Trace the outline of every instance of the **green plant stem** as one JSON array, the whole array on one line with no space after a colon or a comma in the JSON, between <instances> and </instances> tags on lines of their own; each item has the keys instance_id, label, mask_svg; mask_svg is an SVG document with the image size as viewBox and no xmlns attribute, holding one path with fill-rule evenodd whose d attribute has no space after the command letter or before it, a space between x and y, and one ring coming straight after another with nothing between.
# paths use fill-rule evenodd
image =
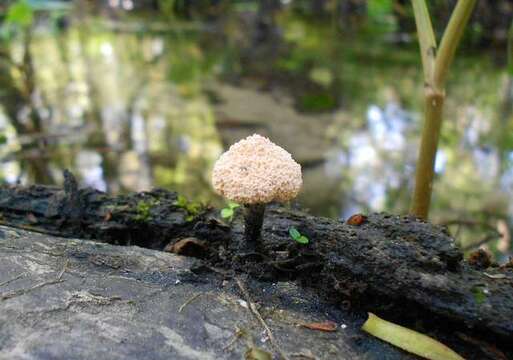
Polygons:
<instances>
[{"instance_id":1,"label":"green plant stem","mask_svg":"<svg viewBox=\"0 0 513 360\"><path fill-rule=\"evenodd\" d=\"M477 0L459 0L452 14L441 41L438 54L436 50L436 44L428 10L425 0L412 0L420 46L425 83L425 116L415 176L415 185L410 213L420 218L428 219L434 176L434 168L439 138L442 122L443 107L445 95L445 85L449 69L454 57L455 52Z\"/></svg>"},{"instance_id":2,"label":"green plant stem","mask_svg":"<svg viewBox=\"0 0 513 360\"><path fill-rule=\"evenodd\" d=\"M412 0L412 4L414 12L415 19L418 35L424 75L426 84L431 82L434 71L436 51L436 41L427 6L425 0Z\"/></svg>"},{"instance_id":3,"label":"green plant stem","mask_svg":"<svg viewBox=\"0 0 513 360\"><path fill-rule=\"evenodd\" d=\"M434 176L434 168L439 137L442 121L442 117L444 98L444 93L433 93L425 95L425 122L422 134L415 177L415 188L410 213L422 218L427 218L429 212Z\"/></svg>"},{"instance_id":4,"label":"green plant stem","mask_svg":"<svg viewBox=\"0 0 513 360\"><path fill-rule=\"evenodd\" d=\"M445 86L445 82L448 74L449 68L453 60L455 52L457 48L476 2L476 0L459 0L452 14L441 41L435 63L435 68L433 80L433 87L436 88L441 89Z\"/></svg>"}]
</instances>

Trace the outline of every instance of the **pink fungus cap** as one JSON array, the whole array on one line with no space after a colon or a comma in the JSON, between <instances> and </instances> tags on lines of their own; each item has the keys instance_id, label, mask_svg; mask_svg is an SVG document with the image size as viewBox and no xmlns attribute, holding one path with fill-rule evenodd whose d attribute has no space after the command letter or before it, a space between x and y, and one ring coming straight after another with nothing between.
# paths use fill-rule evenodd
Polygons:
<instances>
[{"instance_id":1,"label":"pink fungus cap","mask_svg":"<svg viewBox=\"0 0 513 360\"><path fill-rule=\"evenodd\" d=\"M219 194L230 200L243 204L268 203L272 201L285 202L296 197L302 185L301 167L287 151L273 143L269 139L258 134L254 134L232 145L229 150L222 154L213 167L212 182L214 190Z\"/></svg>"}]
</instances>

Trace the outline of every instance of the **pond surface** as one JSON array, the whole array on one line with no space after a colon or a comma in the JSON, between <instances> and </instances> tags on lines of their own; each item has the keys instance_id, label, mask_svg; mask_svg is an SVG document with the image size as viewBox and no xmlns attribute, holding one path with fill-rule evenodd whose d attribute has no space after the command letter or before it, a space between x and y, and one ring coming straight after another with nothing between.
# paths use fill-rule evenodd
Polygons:
<instances>
[{"instance_id":1,"label":"pond surface","mask_svg":"<svg viewBox=\"0 0 513 360\"><path fill-rule=\"evenodd\" d=\"M28 48L33 72L10 68L11 75L0 81L3 89L0 129L2 134L0 178L9 183L62 183L62 170L69 167L84 185L115 193L146 190L156 187L171 188L199 201L224 204L210 189L210 172L214 161L230 144L253 133L263 134L289 151L303 165L305 186L298 201L316 215L345 218L356 212L383 211L406 213L409 203L422 118L422 73L414 39L399 44L386 26L344 31L328 20L315 20L284 9L264 14L250 1L213 20L188 21L139 12L119 14L103 8L60 7L56 22L53 10L40 10L29 42L15 37L6 46L14 63L23 64ZM433 201L432 219L439 223L462 222L469 226L456 229L461 242L475 242L486 236L489 223L506 231L511 227L513 170L512 105L513 80L492 54L464 51L459 53L450 78ZM18 108L16 124L12 122L12 99L26 102ZM509 236L495 244L505 254L510 247ZM33 89L31 96L20 96L26 88Z\"/></svg>"}]
</instances>

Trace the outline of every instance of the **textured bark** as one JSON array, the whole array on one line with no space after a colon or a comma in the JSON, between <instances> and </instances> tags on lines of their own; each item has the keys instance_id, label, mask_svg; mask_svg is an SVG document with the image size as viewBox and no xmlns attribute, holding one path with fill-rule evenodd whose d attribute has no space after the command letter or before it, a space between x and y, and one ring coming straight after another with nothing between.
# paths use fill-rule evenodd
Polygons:
<instances>
[{"instance_id":1,"label":"textured bark","mask_svg":"<svg viewBox=\"0 0 513 360\"><path fill-rule=\"evenodd\" d=\"M512 268L493 266L479 271L465 262L446 230L411 217L403 217L372 213L362 225L350 225L339 221L311 216L300 211L270 205L266 211L262 234L262 245L258 252L248 253L244 238L243 217L240 210L231 224L222 224L215 209L204 209L194 217L183 202L177 201L176 194L161 190L145 193L114 197L88 189L78 190L67 184L67 192L54 188L35 186L26 188L6 187L0 189L0 210L5 224L72 237L90 238L121 245L134 244L159 250L184 238L189 237L205 241L209 251L203 264L225 269L235 274L245 273L254 279L271 281L294 281L307 291L313 291L323 299L361 315L365 311L372 311L388 319L417 329L441 339L468 358L484 359L500 358L493 351L501 351L509 357L513 356L512 345L508 340L513 333L513 274ZM294 242L287 233L292 225L311 240L306 246Z\"/></svg>"}]
</instances>

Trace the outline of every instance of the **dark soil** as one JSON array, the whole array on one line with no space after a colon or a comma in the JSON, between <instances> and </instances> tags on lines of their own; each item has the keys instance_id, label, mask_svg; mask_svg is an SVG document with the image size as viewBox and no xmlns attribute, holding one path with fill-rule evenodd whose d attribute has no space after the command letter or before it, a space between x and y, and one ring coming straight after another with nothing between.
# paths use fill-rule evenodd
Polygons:
<instances>
[{"instance_id":1,"label":"dark soil","mask_svg":"<svg viewBox=\"0 0 513 360\"><path fill-rule=\"evenodd\" d=\"M65 190L42 186L0 188L0 219L3 224L61 236L90 239L120 245L135 245L159 250L168 249L204 259L204 268L197 271L210 272L214 269L247 274L254 279L267 281L294 280L327 300L355 312L355 316L365 319L365 311L369 311L442 340L468 359L513 359L513 269L492 264L484 269L472 266L462 259L462 254L446 230L411 217L374 214L354 225L335 220L311 216L301 211L279 206L267 206L261 242L251 249L244 240L243 217L240 210L229 225L220 219L218 210L189 203L175 193L163 190L113 197L91 189L78 189L72 175L67 173ZM311 240L307 245L301 245L290 238L289 231L292 226Z\"/></svg>"}]
</instances>

